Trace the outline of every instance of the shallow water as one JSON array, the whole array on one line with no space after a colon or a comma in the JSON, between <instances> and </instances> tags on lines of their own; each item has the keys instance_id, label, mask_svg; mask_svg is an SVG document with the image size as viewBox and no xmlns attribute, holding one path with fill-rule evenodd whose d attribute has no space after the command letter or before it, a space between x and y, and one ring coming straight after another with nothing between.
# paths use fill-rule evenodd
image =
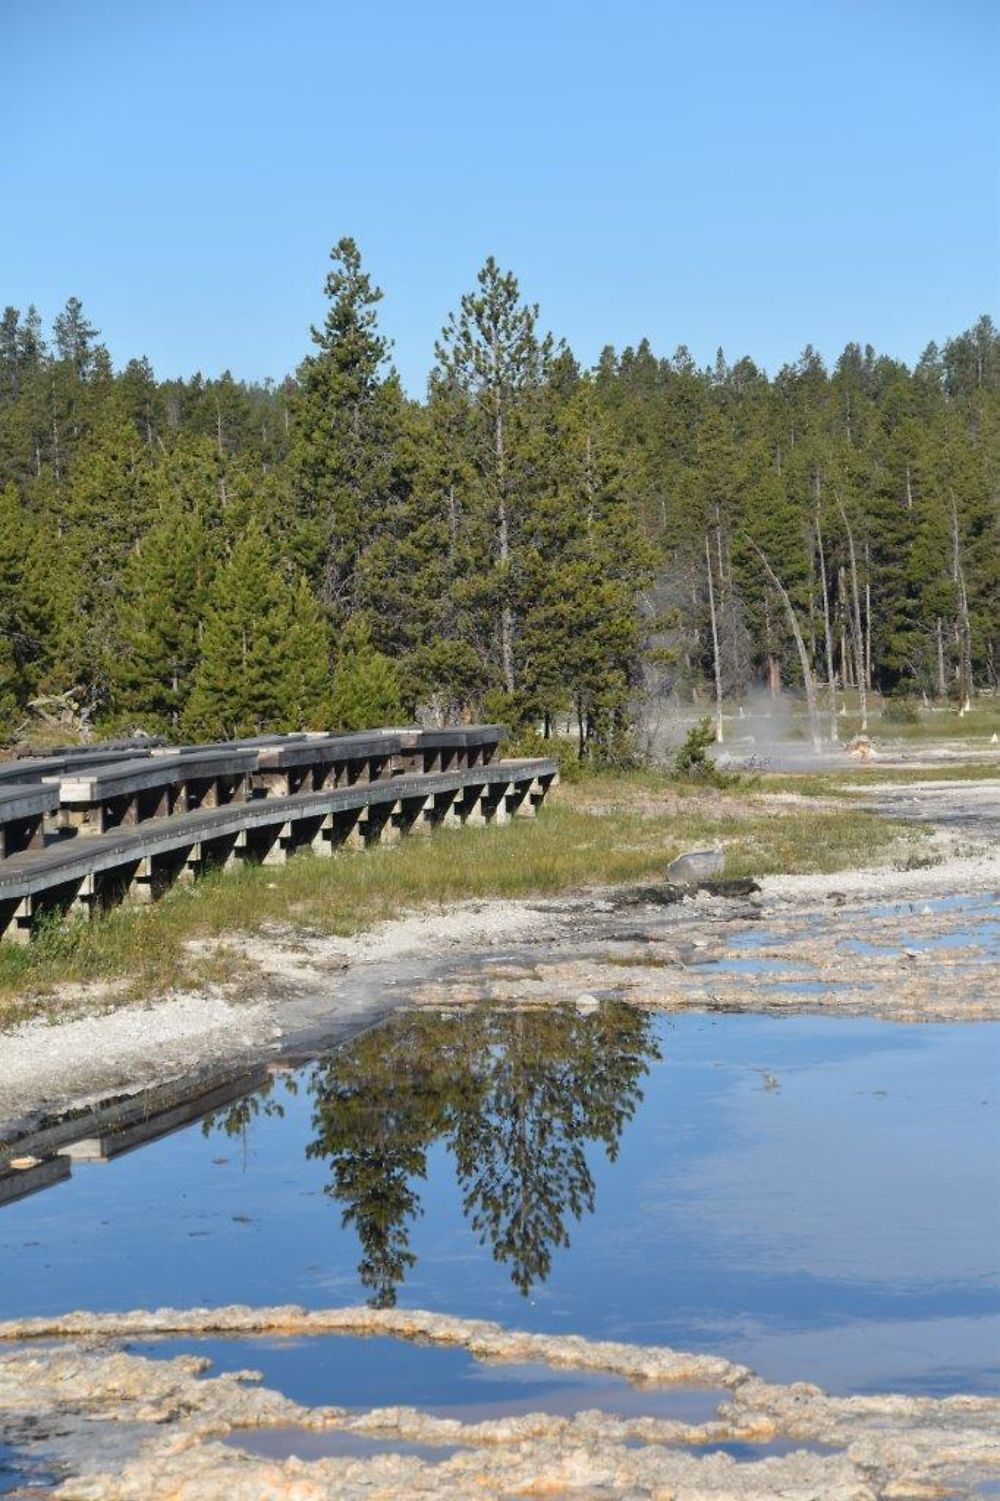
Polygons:
<instances>
[{"instance_id":1,"label":"shallow water","mask_svg":"<svg viewBox=\"0 0 1000 1501\"><path fill-rule=\"evenodd\" d=\"M413 1406L435 1417L475 1422L523 1413L543 1412L563 1416L596 1408L626 1417L648 1416L695 1424L713 1420L719 1404L731 1396L723 1388L637 1387L608 1373L553 1369L540 1363L483 1363L462 1349L406 1342L386 1337L318 1336L283 1339L279 1337L181 1339L129 1342L127 1350L147 1356L204 1355L212 1361L211 1373L260 1370L267 1384L304 1405L333 1405L360 1412L378 1406Z\"/></svg>"},{"instance_id":2,"label":"shallow water","mask_svg":"<svg viewBox=\"0 0 1000 1501\"><path fill-rule=\"evenodd\" d=\"M0 1210L0 1283L4 1315L168 1305L399 1302L533 1329L653 1342L722 1353L777 1380L811 1379L835 1391L900 1390L933 1393L1000 1390L998 1099L1000 1095L1000 1027L991 1024L904 1026L854 1018L720 1014L654 1017L606 1004L587 1018L574 1012L408 1014L201 1125L105 1163L74 1164L72 1180ZM390 1345L372 1383L373 1400L428 1402L399 1395L406 1346L344 1339L284 1343L280 1386L318 1357L343 1369L314 1400L335 1401L335 1381L357 1377L355 1344ZM485 1381L502 1380L502 1368L479 1368ZM243 1352L235 1364L265 1365ZM436 1400L450 1401L443 1377Z\"/></svg>"},{"instance_id":3,"label":"shallow water","mask_svg":"<svg viewBox=\"0 0 1000 1501\"><path fill-rule=\"evenodd\" d=\"M231 1446L260 1457L280 1461L293 1457L306 1461L324 1458L355 1458L368 1459L380 1454L402 1455L420 1459L427 1463L440 1463L461 1451L459 1446L421 1444L391 1437L378 1439L354 1433L337 1431L316 1431L298 1428L280 1428L234 1433L224 1441Z\"/></svg>"},{"instance_id":4,"label":"shallow water","mask_svg":"<svg viewBox=\"0 0 1000 1501\"><path fill-rule=\"evenodd\" d=\"M46 1460L29 1454L0 1440L0 1496L8 1495L11 1491L30 1490L37 1487L43 1494L48 1494L49 1487L55 1484L58 1477Z\"/></svg>"},{"instance_id":5,"label":"shallow water","mask_svg":"<svg viewBox=\"0 0 1000 1501\"><path fill-rule=\"evenodd\" d=\"M379 1438L335 1430L318 1431L293 1427L266 1430L252 1430L232 1434L225 1442L234 1447L258 1456L281 1461L293 1456L301 1460L340 1457L368 1458L380 1454L402 1454L420 1458L430 1463L439 1463L462 1450L460 1446L432 1445L399 1440L391 1436ZM756 1460L799 1452L827 1454L838 1452L829 1446L806 1443L792 1439L778 1439L758 1443L736 1442L698 1446L693 1452L699 1455L723 1453L740 1460ZM631 1438L623 1441L626 1448L646 1447L648 1440Z\"/></svg>"}]
</instances>

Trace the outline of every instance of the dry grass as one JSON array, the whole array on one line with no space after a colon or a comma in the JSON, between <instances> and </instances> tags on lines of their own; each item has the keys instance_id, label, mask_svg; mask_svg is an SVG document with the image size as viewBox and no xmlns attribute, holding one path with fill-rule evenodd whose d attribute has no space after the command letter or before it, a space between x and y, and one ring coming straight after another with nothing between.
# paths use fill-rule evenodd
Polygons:
<instances>
[{"instance_id":1,"label":"dry grass","mask_svg":"<svg viewBox=\"0 0 1000 1501\"><path fill-rule=\"evenodd\" d=\"M856 787L877 787L881 785L955 781L968 782L1000 780L1000 761L988 762L965 762L924 767L884 767L863 763L834 772L814 773L760 773L754 779L755 786L762 792L794 792L806 797L846 798L851 796L849 789Z\"/></svg>"}]
</instances>

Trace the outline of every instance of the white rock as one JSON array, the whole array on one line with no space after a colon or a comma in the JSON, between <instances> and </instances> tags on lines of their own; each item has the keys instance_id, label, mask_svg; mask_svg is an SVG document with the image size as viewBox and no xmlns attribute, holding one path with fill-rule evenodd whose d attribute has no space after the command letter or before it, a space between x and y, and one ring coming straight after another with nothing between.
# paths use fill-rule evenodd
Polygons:
<instances>
[{"instance_id":1,"label":"white rock","mask_svg":"<svg viewBox=\"0 0 1000 1501\"><path fill-rule=\"evenodd\" d=\"M666 876L669 882L680 885L693 883L721 875L724 867L724 853L720 847L689 851L673 860L667 868Z\"/></svg>"}]
</instances>

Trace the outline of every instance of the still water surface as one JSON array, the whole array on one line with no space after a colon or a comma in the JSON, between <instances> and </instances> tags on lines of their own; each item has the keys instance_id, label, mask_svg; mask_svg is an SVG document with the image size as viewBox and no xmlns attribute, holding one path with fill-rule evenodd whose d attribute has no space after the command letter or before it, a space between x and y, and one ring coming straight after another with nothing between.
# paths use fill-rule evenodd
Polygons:
<instances>
[{"instance_id":1,"label":"still water surface","mask_svg":"<svg viewBox=\"0 0 1000 1501\"><path fill-rule=\"evenodd\" d=\"M737 1015L654 1017L609 1003L585 1017L568 1008L529 1013L408 1014L208 1121L107 1163L75 1165L71 1180L0 1211L0 1297L4 1315L165 1305L396 1302L540 1330L653 1342L721 1353L778 1380L813 1379L833 1390L1000 1391L1000 1027L991 1024L902 1026L863 1019ZM230 1367L257 1365L289 1393L337 1403L339 1384L366 1384L357 1348L390 1342L326 1339L313 1341L213 1341L201 1348ZM377 1401L408 1401L423 1382L444 1404L474 1402L465 1376L452 1380L444 1367L457 1353L417 1348L378 1360Z\"/></svg>"}]
</instances>

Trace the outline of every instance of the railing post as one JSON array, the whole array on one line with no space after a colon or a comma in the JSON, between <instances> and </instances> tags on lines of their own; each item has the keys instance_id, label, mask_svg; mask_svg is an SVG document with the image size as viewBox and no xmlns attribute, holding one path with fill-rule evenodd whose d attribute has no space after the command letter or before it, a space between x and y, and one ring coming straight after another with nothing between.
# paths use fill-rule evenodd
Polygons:
<instances>
[{"instance_id":1,"label":"railing post","mask_svg":"<svg viewBox=\"0 0 1000 1501\"><path fill-rule=\"evenodd\" d=\"M153 862L151 857L147 856L140 859L132 876L126 892L126 899L129 903L145 905L153 902Z\"/></svg>"},{"instance_id":2,"label":"railing post","mask_svg":"<svg viewBox=\"0 0 1000 1501\"><path fill-rule=\"evenodd\" d=\"M0 934L0 942L22 946L27 945L31 939L31 929L34 913L34 904L32 896L26 896L18 901L11 914L7 925Z\"/></svg>"},{"instance_id":3,"label":"railing post","mask_svg":"<svg viewBox=\"0 0 1000 1501\"><path fill-rule=\"evenodd\" d=\"M411 828L414 833L421 836L428 836L433 833L435 817L435 801L433 796L428 796L423 801Z\"/></svg>"},{"instance_id":4,"label":"railing post","mask_svg":"<svg viewBox=\"0 0 1000 1501\"><path fill-rule=\"evenodd\" d=\"M202 847L200 843L193 843L184 856L183 862L178 870L176 878L178 884L187 886L193 884L201 868L202 862Z\"/></svg>"},{"instance_id":5,"label":"railing post","mask_svg":"<svg viewBox=\"0 0 1000 1501\"><path fill-rule=\"evenodd\" d=\"M395 845L399 843L402 837L402 831L398 821L402 815L402 803L398 801L391 805L385 818L378 827L377 842L386 845Z\"/></svg>"},{"instance_id":6,"label":"railing post","mask_svg":"<svg viewBox=\"0 0 1000 1501\"><path fill-rule=\"evenodd\" d=\"M443 795L445 801L437 822L442 827L456 827L461 825L462 821L460 806L460 793L449 791Z\"/></svg>"},{"instance_id":7,"label":"railing post","mask_svg":"<svg viewBox=\"0 0 1000 1501\"><path fill-rule=\"evenodd\" d=\"M332 857L334 852L332 840L333 828L333 814L327 814L322 819L311 841L312 852L319 857Z\"/></svg>"},{"instance_id":8,"label":"railing post","mask_svg":"<svg viewBox=\"0 0 1000 1501\"><path fill-rule=\"evenodd\" d=\"M367 844L368 827L367 808L362 808L357 810L349 810L349 816L353 820L350 825L343 841L343 846L347 849L354 851L363 851Z\"/></svg>"},{"instance_id":9,"label":"railing post","mask_svg":"<svg viewBox=\"0 0 1000 1501\"><path fill-rule=\"evenodd\" d=\"M511 814L507 806L506 800L508 784L502 783L493 785L495 794L487 804L489 821L499 827L511 823Z\"/></svg>"},{"instance_id":10,"label":"railing post","mask_svg":"<svg viewBox=\"0 0 1000 1501\"><path fill-rule=\"evenodd\" d=\"M97 898L95 875L91 872L87 872L81 879L74 894L69 903L69 911L75 915L85 914L89 919Z\"/></svg>"},{"instance_id":11,"label":"railing post","mask_svg":"<svg viewBox=\"0 0 1000 1501\"><path fill-rule=\"evenodd\" d=\"M240 829L237 833L223 861L223 869L229 871L246 861L248 854L248 837L246 829Z\"/></svg>"},{"instance_id":12,"label":"railing post","mask_svg":"<svg viewBox=\"0 0 1000 1501\"><path fill-rule=\"evenodd\" d=\"M471 799L467 797L463 804L463 813L462 822L468 826L483 826L488 822L485 810L485 795L483 787L473 789L473 795Z\"/></svg>"},{"instance_id":13,"label":"railing post","mask_svg":"<svg viewBox=\"0 0 1000 1501\"><path fill-rule=\"evenodd\" d=\"M277 866L286 864L288 857L288 843L291 838L291 824L285 821L279 828L276 836L265 852L261 864L268 866Z\"/></svg>"},{"instance_id":14,"label":"railing post","mask_svg":"<svg viewBox=\"0 0 1000 1501\"><path fill-rule=\"evenodd\" d=\"M515 781L511 784L507 799L508 807L513 817L532 818L536 817L536 806L531 794L535 779Z\"/></svg>"}]
</instances>

